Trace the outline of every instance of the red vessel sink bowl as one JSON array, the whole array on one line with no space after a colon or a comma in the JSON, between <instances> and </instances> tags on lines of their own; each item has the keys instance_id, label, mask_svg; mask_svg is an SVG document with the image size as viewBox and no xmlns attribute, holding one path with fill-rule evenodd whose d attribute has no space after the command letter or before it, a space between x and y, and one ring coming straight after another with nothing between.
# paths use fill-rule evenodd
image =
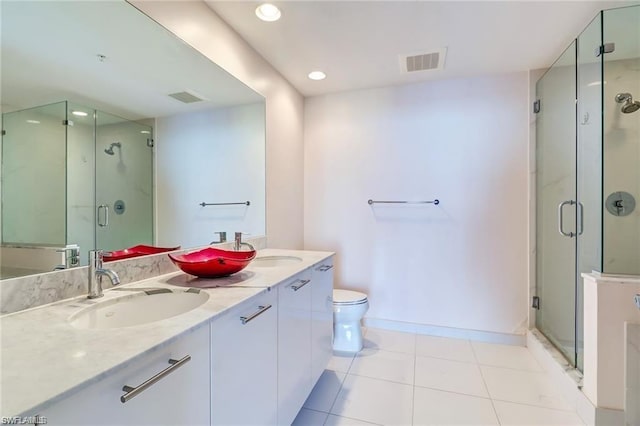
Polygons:
<instances>
[{"instance_id":1,"label":"red vessel sink bowl","mask_svg":"<svg viewBox=\"0 0 640 426\"><path fill-rule=\"evenodd\" d=\"M208 247L204 249L184 254L168 255L171 260L184 272L202 278L214 278L227 276L242 270L256 257L256 250L246 251L230 251Z\"/></svg>"},{"instance_id":2,"label":"red vessel sink bowl","mask_svg":"<svg viewBox=\"0 0 640 426\"><path fill-rule=\"evenodd\" d=\"M162 253L176 250L180 249L180 246L174 247L157 247L145 245L138 245L122 250L114 251L104 254L103 259L104 262L108 262L146 255Z\"/></svg>"}]
</instances>

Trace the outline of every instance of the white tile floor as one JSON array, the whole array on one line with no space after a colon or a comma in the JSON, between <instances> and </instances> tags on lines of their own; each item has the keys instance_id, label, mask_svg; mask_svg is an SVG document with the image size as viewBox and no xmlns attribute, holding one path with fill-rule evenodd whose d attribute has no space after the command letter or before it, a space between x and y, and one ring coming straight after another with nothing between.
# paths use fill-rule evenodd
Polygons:
<instances>
[{"instance_id":1,"label":"white tile floor","mask_svg":"<svg viewBox=\"0 0 640 426\"><path fill-rule=\"evenodd\" d=\"M335 355L320 379L294 422L294 426L341 425L531 425L539 426L554 425L571 426L584 424L579 417L563 399L546 374L526 348L373 329L367 329L365 333L365 348L357 356Z\"/></svg>"}]
</instances>

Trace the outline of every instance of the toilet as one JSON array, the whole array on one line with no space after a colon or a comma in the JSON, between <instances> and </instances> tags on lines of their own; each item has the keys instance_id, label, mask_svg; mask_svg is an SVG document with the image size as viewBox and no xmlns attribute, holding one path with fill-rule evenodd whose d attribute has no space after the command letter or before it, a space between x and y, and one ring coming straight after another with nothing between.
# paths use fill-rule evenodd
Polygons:
<instances>
[{"instance_id":1,"label":"toilet","mask_svg":"<svg viewBox=\"0 0 640 426\"><path fill-rule=\"evenodd\" d=\"M333 289L333 296L334 333L333 346L333 351L354 353L360 351L363 346L363 338L361 324L361 320L369 307L367 295L363 293L349 290Z\"/></svg>"}]
</instances>

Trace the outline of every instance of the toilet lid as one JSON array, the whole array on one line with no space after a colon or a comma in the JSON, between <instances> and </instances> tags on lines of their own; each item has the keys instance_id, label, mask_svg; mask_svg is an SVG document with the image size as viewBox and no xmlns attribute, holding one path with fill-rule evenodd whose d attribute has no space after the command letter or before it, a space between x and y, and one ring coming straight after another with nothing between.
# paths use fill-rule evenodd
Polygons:
<instances>
[{"instance_id":1,"label":"toilet lid","mask_svg":"<svg viewBox=\"0 0 640 426\"><path fill-rule=\"evenodd\" d=\"M333 304L358 304L363 303L367 301L367 295L363 293L349 290L335 289L333 291Z\"/></svg>"}]
</instances>

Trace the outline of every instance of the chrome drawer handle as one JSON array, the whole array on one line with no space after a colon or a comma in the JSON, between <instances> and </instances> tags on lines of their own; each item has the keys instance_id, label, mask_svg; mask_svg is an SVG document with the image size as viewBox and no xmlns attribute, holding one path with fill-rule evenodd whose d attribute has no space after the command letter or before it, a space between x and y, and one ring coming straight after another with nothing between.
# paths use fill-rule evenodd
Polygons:
<instances>
[{"instance_id":1,"label":"chrome drawer handle","mask_svg":"<svg viewBox=\"0 0 640 426\"><path fill-rule=\"evenodd\" d=\"M267 305L265 306L258 306L259 310L256 312L247 317L243 316L240 317L242 324L246 324L263 313L265 312L273 306L271 305Z\"/></svg>"},{"instance_id":2,"label":"chrome drawer handle","mask_svg":"<svg viewBox=\"0 0 640 426\"><path fill-rule=\"evenodd\" d=\"M319 267L315 269L322 272L325 272L333 268L333 265L322 265Z\"/></svg>"},{"instance_id":3,"label":"chrome drawer handle","mask_svg":"<svg viewBox=\"0 0 640 426\"><path fill-rule=\"evenodd\" d=\"M299 282L302 284L295 286L297 285L292 285L291 288L292 289L295 291L297 291L309 283L312 280L302 280L300 279L295 282Z\"/></svg>"},{"instance_id":4,"label":"chrome drawer handle","mask_svg":"<svg viewBox=\"0 0 640 426\"><path fill-rule=\"evenodd\" d=\"M121 402L125 403L133 398L154 384L191 360L191 356L188 355L179 360L171 359L167 360L171 365L136 387L126 386L128 385L123 386L122 391L127 392L119 398Z\"/></svg>"}]
</instances>

